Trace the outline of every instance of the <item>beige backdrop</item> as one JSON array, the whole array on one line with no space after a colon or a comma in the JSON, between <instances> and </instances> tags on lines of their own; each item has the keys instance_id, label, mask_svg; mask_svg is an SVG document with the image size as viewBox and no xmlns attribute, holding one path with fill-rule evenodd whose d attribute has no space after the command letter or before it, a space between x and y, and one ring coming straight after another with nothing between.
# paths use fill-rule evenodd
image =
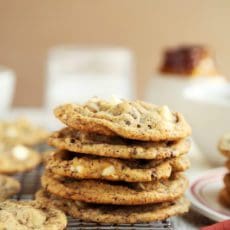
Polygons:
<instances>
[{"instance_id":1,"label":"beige backdrop","mask_svg":"<svg viewBox=\"0 0 230 230\"><path fill-rule=\"evenodd\" d=\"M0 63L15 69L18 79L15 101L15 105L41 105L43 101L42 97L44 88L46 56L48 48L60 44L101 44L125 46L133 50L136 56L138 96L142 94L146 81L158 64L160 52L163 46L189 42L209 44L216 51L219 67L225 75L230 74L229 62L230 46L230 2L226 0L195 0L191 1L181 0L64 0L0 0Z\"/></svg>"}]
</instances>

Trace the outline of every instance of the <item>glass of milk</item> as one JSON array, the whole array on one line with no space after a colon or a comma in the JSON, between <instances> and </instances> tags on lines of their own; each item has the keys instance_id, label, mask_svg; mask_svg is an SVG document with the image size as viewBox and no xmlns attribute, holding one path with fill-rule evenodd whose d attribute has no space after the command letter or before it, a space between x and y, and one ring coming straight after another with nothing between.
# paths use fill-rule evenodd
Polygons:
<instances>
[{"instance_id":1,"label":"glass of milk","mask_svg":"<svg viewBox=\"0 0 230 230\"><path fill-rule=\"evenodd\" d=\"M15 85L15 75L13 71L5 67L1 66L0 67L0 98L1 96L0 105L0 113L3 114L7 112L9 110L12 103L14 93Z\"/></svg>"},{"instance_id":2,"label":"glass of milk","mask_svg":"<svg viewBox=\"0 0 230 230\"><path fill-rule=\"evenodd\" d=\"M223 166L226 159L218 150L217 146L220 139L224 134L230 132L230 82L225 84L209 84L201 86L200 84L195 85L187 87L184 91L184 95L186 102L185 115L192 127L195 140L201 149L203 154L205 154L207 161L211 162L213 166Z\"/></svg>"},{"instance_id":3,"label":"glass of milk","mask_svg":"<svg viewBox=\"0 0 230 230\"><path fill-rule=\"evenodd\" d=\"M132 99L134 96L134 80L133 57L132 53L128 49L113 47L87 47L65 46L60 46L50 50L48 57L47 72L47 80L45 102L46 108L50 110L62 103L75 103L73 102L81 103L86 101L91 97L97 96L106 99L113 95L119 98L125 98Z\"/></svg>"}]
</instances>

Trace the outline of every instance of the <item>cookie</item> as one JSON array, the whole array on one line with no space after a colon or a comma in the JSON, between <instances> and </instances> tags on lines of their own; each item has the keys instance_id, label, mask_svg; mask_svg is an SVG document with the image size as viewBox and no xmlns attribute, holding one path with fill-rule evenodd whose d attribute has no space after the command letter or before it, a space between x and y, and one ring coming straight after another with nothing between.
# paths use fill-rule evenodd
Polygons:
<instances>
[{"instance_id":1,"label":"cookie","mask_svg":"<svg viewBox=\"0 0 230 230\"><path fill-rule=\"evenodd\" d=\"M17 144L28 145L30 146L38 144L45 141L48 136L49 135L47 131L29 122L28 120L24 119L17 119L19 120L11 121L4 121L0 122L0 141L4 143L7 143L13 145Z\"/></svg>"},{"instance_id":2,"label":"cookie","mask_svg":"<svg viewBox=\"0 0 230 230\"><path fill-rule=\"evenodd\" d=\"M90 133L75 130L70 128L65 128L61 130L56 132L55 132L49 137L48 142L51 145L59 149L66 149L75 152L116 158L135 159L162 159L166 158L179 156L183 154L188 152L190 148L190 140L186 139L182 139L177 141L155 142L146 142L134 140L125 139L118 136L107 136L93 133L89 132Z\"/></svg>"},{"instance_id":3,"label":"cookie","mask_svg":"<svg viewBox=\"0 0 230 230\"><path fill-rule=\"evenodd\" d=\"M22 145L8 146L0 143L0 173L5 174L11 174L28 171L34 168L39 165L41 161L41 157L39 153L32 149L24 146Z\"/></svg>"},{"instance_id":4,"label":"cookie","mask_svg":"<svg viewBox=\"0 0 230 230\"><path fill-rule=\"evenodd\" d=\"M220 191L219 196L219 200L221 204L225 206L230 207L230 194L227 190L227 189L224 188Z\"/></svg>"},{"instance_id":5,"label":"cookie","mask_svg":"<svg viewBox=\"0 0 230 230\"><path fill-rule=\"evenodd\" d=\"M189 202L185 198L181 198L177 200L171 202L167 202L158 204L153 204L137 206L125 206L107 205L91 204L69 200L64 199L44 191L45 190L40 190L36 195L36 199L43 203L50 204L57 208L65 212L66 214L78 219L88 222L95 222L111 224L130 224L157 221L163 220L169 217L176 215L182 214L188 211L189 207Z\"/></svg>"},{"instance_id":6,"label":"cookie","mask_svg":"<svg viewBox=\"0 0 230 230\"><path fill-rule=\"evenodd\" d=\"M186 170L189 166L189 161L187 156L181 156L177 158L172 158L164 160L150 160L123 160L114 158L98 157L89 156L85 155L81 155L71 152L62 150L56 152L47 160L46 169L50 172L57 175L69 177L79 179L99 179L116 181L137 182L141 182L150 181L169 178L173 172L177 172Z\"/></svg>"},{"instance_id":7,"label":"cookie","mask_svg":"<svg viewBox=\"0 0 230 230\"><path fill-rule=\"evenodd\" d=\"M30 229L43 229L62 230L66 228L67 224L67 220L65 214L61 211L47 205L47 203L43 203L34 201L5 201L0 203L0 229L10 229L8 230L15 229L19 230Z\"/></svg>"},{"instance_id":8,"label":"cookie","mask_svg":"<svg viewBox=\"0 0 230 230\"><path fill-rule=\"evenodd\" d=\"M54 112L56 117L62 121L66 125L79 130L98 133L106 135L117 135L125 138L146 141L156 141L175 140L184 138L191 134L191 129L181 114L176 112L171 112L167 106L161 107L140 101L129 101L121 100L117 102L111 102L96 98L93 98L83 105L73 104L68 104L57 107Z\"/></svg>"},{"instance_id":9,"label":"cookie","mask_svg":"<svg viewBox=\"0 0 230 230\"><path fill-rule=\"evenodd\" d=\"M224 135L221 139L219 143L218 147L221 153L227 157L230 158L230 133L228 133Z\"/></svg>"},{"instance_id":10,"label":"cookie","mask_svg":"<svg viewBox=\"0 0 230 230\"><path fill-rule=\"evenodd\" d=\"M53 153L54 155L55 150L51 149L53 150L47 150L43 152L42 152L41 156L42 154L42 160L43 164L45 164L50 160L48 159L52 158Z\"/></svg>"},{"instance_id":11,"label":"cookie","mask_svg":"<svg viewBox=\"0 0 230 230\"><path fill-rule=\"evenodd\" d=\"M230 172L230 159L226 161L225 165Z\"/></svg>"},{"instance_id":12,"label":"cookie","mask_svg":"<svg viewBox=\"0 0 230 230\"><path fill-rule=\"evenodd\" d=\"M225 185L227 190L230 192L230 173L226 173L228 174L225 174L224 178L223 181L224 179L224 183Z\"/></svg>"},{"instance_id":13,"label":"cookie","mask_svg":"<svg viewBox=\"0 0 230 230\"><path fill-rule=\"evenodd\" d=\"M104 181L96 180L75 180L70 178L54 176L46 172L42 177L41 181L43 188L49 192L64 198L93 203L113 204L120 205L134 205L152 203L156 203L174 200L182 195L185 191L188 185L188 181L182 174L178 174L174 176L167 180L161 180L154 182L133 183Z\"/></svg>"},{"instance_id":14,"label":"cookie","mask_svg":"<svg viewBox=\"0 0 230 230\"><path fill-rule=\"evenodd\" d=\"M20 189L20 183L16 180L15 179L4 175L0 175L0 200L3 200L8 198L18 193Z\"/></svg>"}]
</instances>

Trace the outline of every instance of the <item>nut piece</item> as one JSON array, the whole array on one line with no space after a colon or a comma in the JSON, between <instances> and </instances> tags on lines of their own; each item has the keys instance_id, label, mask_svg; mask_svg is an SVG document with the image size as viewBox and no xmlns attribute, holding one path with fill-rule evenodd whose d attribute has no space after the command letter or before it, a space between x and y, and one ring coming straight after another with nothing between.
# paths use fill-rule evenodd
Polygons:
<instances>
[{"instance_id":1,"label":"nut piece","mask_svg":"<svg viewBox=\"0 0 230 230\"><path fill-rule=\"evenodd\" d=\"M115 169L114 166L109 166L105 168L102 172L102 176L109 176L115 173Z\"/></svg>"}]
</instances>

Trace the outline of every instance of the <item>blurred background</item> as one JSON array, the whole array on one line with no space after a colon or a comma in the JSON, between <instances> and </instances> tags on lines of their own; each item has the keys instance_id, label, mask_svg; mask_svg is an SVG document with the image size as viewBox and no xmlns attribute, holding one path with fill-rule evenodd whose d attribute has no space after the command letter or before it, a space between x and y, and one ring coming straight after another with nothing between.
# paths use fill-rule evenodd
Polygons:
<instances>
[{"instance_id":1,"label":"blurred background","mask_svg":"<svg viewBox=\"0 0 230 230\"><path fill-rule=\"evenodd\" d=\"M16 90L14 95L13 104L19 106L42 106L45 102L45 93L47 85L48 59L50 49L62 45L80 46L115 47L127 48L132 54L134 86L134 97L143 98L148 80L154 75L160 62L162 51L165 47L187 43L208 45L215 51L217 60L218 69L226 76L230 76L229 60L230 46L229 40L230 36L230 29L228 25L230 12L229 1L225 0L186 1L180 0L169 1L151 0L99 0L95 1L89 0L69 0L65 1L57 0L35 1L23 0L17 1L9 0L5 1L0 0L0 27L1 31L0 42L0 64L14 70L17 77ZM124 62L130 62L127 56ZM118 68L124 69L121 63Z\"/></svg>"},{"instance_id":2,"label":"blurred background","mask_svg":"<svg viewBox=\"0 0 230 230\"><path fill-rule=\"evenodd\" d=\"M164 122L169 122L170 131L172 118L170 111L180 111L192 128L192 148L188 155L192 166L188 173L190 181L197 178L202 186L198 184L197 195L199 199L191 200L193 205L202 214L216 221L230 219L230 212L222 208L217 201L219 192L222 187L223 167L218 171L210 171L210 176L205 178L215 179L202 182L198 177L215 167L223 166L226 160L217 147L224 134L230 132L230 25L230 0L194 0L190 1L180 0L46 0L33 1L28 0L0 0L0 140L0 144L8 145L8 142L25 146L41 147L42 151L47 150L47 146L43 146L51 131L64 126L53 114L54 107L63 103L82 103L94 96L109 100L112 106L120 103L122 99L140 99L161 106L162 115ZM18 147L15 155L13 149L11 155L7 153L9 165L13 163L12 159L27 161L22 146ZM203 216L190 216L186 217L185 229L189 229L187 222L203 221ZM191 195L197 189L191 185ZM208 190L203 189L202 183L207 184ZM44 153L43 158L49 157L49 153ZM200 201L200 194L206 198ZM207 207L212 207L209 213ZM227 213L225 217L219 215Z\"/></svg>"},{"instance_id":3,"label":"blurred background","mask_svg":"<svg viewBox=\"0 0 230 230\"><path fill-rule=\"evenodd\" d=\"M230 46L230 29L228 25L230 17L230 4L228 0L190 1L176 0L172 1L148 0L72 0L62 1L58 0L34 1L25 0L15 1L10 0L4 1L0 0L0 98L0 117L4 119L16 118L23 115L36 123L51 129L55 129L61 125L54 117L52 113L53 108L61 103L84 102L93 96L97 96L115 101L119 98L140 99L160 105L168 105L170 109L182 112L192 127L195 141L209 157L212 152L214 164L222 164L224 159L220 157L216 147L221 135L229 130L230 102L230 85L228 81L230 74L229 62Z\"/></svg>"}]
</instances>

